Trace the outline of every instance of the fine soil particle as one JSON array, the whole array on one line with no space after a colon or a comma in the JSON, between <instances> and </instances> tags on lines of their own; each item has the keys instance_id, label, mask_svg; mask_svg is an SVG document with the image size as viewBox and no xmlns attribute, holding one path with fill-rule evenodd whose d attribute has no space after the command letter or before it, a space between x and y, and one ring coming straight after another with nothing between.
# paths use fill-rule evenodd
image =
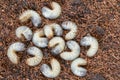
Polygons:
<instances>
[{"instance_id":1,"label":"fine soil particle","mask_svg":"<svg viewBox=\"0 0 120 80\"><path fill-rule=\"evenodd\" d=\"M93 76L94 77L89 80L105 80L105 79L101 74L97 74Z\"/></svg>"},{"instance_id":2,"label":"fine soil particle","mask_svg":"<svg viewBox=\"0 0 120 80\"><path fill-rule=\"evenodd\" d=\"M0 80L92 80L119 80L120 78L120 26L120 2L119 0L0 0ZM11 44L18 41L25 43L26 47L26 49L31 46L33 46L33 43L25 40L22 41L15 36L15 30L20 26L26 25L27 26L31 28L34 33L36 29L41 29L43 28L45 24L53 23L57 23L60 24L64 21L68 20L72 21L76 23L78 27L78 31L75 39L73 39L80 43L81 38L87 34L89 33L93 36L96 37L99 43L99 49L96 55L92 58L88 58L86 55L87 49L81 46L81 52L80 57L86 59L88 63L85 67L88 71L86 76L84 77L78 77L73 74L70 69L70 67L71 61L67 61L63 60L58 56L53 56L49 48L43 49L42 50L44 54L44 56L42 62L38 65L34 67L29 67L25 62L29 55L28 56L26 52L27 51L19 53L23 56L20 56L20 61L18 65L12 64L8 58L6 54L7 54L7 50L10 45ZM53 57L57 59L60 62L61 66L61 72L59 76L54 79L51 79L44 77L40 71L40 66L45 63L47 63L48 64ZM31 21L25 22L26 23L21 23L18 19L20 14L27 9L32 9L38 12L42 18L42 23L40 28L38 28L34 27ZM47 6L51 8L50 4L52 1L56 1L57 2L61 5L62 9L62 13L60 17L54 20L50 20L43 17L41 13L41 10L43 6ZM63 38L65 35L64 33ZM91 74L96 73L93 75Z\"/></svg>"},{"instance_id":3,"label":"fine soil particle","mask_svg":"<svg viewBox=\"0 0 120 80\"><path fill-rule=\"evenodd\" d=\"M102 2L104 0L95 0L98 2Z\"/></svg>"}]
</instances>

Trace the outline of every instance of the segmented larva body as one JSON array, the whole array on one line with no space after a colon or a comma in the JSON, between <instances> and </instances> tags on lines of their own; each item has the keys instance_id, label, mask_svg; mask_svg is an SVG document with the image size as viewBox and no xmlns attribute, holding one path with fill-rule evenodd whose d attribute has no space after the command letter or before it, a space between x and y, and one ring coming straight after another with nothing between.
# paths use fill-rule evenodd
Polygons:
<instances>
[{"instance_id":1,"label":"segmented larva body","mask_svg":"<svg viewBox=\"0 0 120 80\"><path fill-rule=\"evenodd\" d=\"M43 30L38 30L34 33L32 41L34 45L38 46L39 47L44 48L48 46L48 40L45 36L44 38L45 35Z\"/></svg>"},{"instance_id":2,"label":"segmented larva body","mask_svg":"<svg viewBox=\"0 0 120 80\"><path fill-rule=\"evenodd\" d=\"M80 52L80 47L78 43L76 41L70 40L71 41L67 41L67 43L66 43L68 48L72 51L71 52L67 52L66 50L66 52L62 52L60 55L61 58L65 60L73 60L79 56Z\"/></svg>"},{"instance_id":3,"label":"segmented larva body","mask_svg":"<svg viewBox=\"0 0 120 80\"><path fill-rule=\"evenodd\" d=\"M26 26L21 26L17 28L15 32L16 32L16 36L21 39L22 37L23 39L23 35L28 41L31 40L33 35L32 36L32 32L30 28Z\"/></svg>"},{"instance_id":4,"label":"segmented larva body","mask_svg":"<svg viewBox=\"0 0 120 80\"><path fill-rule=\"evenodd\" d=\"M56 36L61 36L63 32L63 31L60 25L59 25L55 23L51 23L53 24L45 25L44 28L44 32L46 36L46 37L51 38L55 35L53 34L55 33ZM54 32L53 32L53 31L54 31Z\"/></svg>"},{"instance_id":5,"label":"segmented larva body","mask_svg":"<svg viewBox=\"0 0 120 80\"><path fill-rule=\"evenodd\" d=\"M16 53L17 52L24 51L25 49L25 45L23 43L19 42L14 42L16 43L11 44L8 49L7 54L8 57L11 62L15 64L18 64L19 58Z\"/></svg>"},{"instance_id":6,"label":"segmented larva body","mask_svg":"<svg viewBox=\"0 0 120 80\"><path fill-rule=\"evenodd\" d=\"M26 62L29 66L34 66L38 65L41 61L43 57L43 53L42 52L39 48L35 47L29 47L27 51L27 53L35 57L29 58L27 59Z\"/></svg>"},{"instance_id":7,"label":"segmented larva body","mask_svg":"<svg viewBox=\"0 0 120 80\"><path fill-rule=\"evenodd\" d=\"M28 10L24 11L19 17L19 20L22 22L28 21L30 18L34 26L39 27L39 26L41 23L41 17L40 16L36 11L32 10Z\"/></svg>"},{"instance_id":8,"label":"segmented larva body","mask_svg":"<svg viewBox=\"0 0 120 80\"><path fill-rule=\"evenodd\" d=\"M74 38L75 38L75 37L77 33L77 26L74 22L68 21L66 21L62 23L62 25L63 29L68 30L69 30L71 31L67 33L65 37L66 40L70 40Z\"/></svg>"},{"instance_id":9,"label":"segmented larva body","mask_svg":"<svg viewBox=\"0 0 120 80\"><path fill-rule=\"evenodd\" d=\"M71 66L71 70L73 73L74 74L77 76L82 77L86 75L87 71L85 68L79 66L83 66L87 64L87 61L85 59L81 58L79 58L75 59L73 62L72 60Z\"/></svg>"},{"instance_id":10,"label":"segmented larva body","mask_svg":"<svg viewBox=\"0 0 120 80\"><path fill-rule=\"evenodd\" d=\"M51 3L52 9L52 10L47 7L43 7L42 10L42 15L46 18L51 19L55 19L60 16L61 12L61 7L58 3L54 2Z\"/></svg>"},{"instance_id":11,"label":"segmented larva body","mask_svg":"<svg viewBox=\"0 0 120 80\"><path fill-rule=\"evenodd\" d=\"M40 71L42 72L44 76L49 78L53 78L57 77L60 73L61 67L60 68L60 64L56 59L52 59L50 63L51 64L51 68L46 64L42 64L41 68L40 66Z\"/></svg>"},{"instance_id":12,"label":"segmented larva body","mask_svg":"<svg viewBox=\"0 0 120 80\"><path fill-rule=\"evenodd\" d=\"M81 45L84 46L90 46L90 47L87 52L87 56L89 57L93 57L96 53L98 49L98 43L97 39L96 39L90 35L86 35L88 36L83 37L80 42Z\"/></svg>"},{"instance_id":13,"label":"segmented larva body","mask_svg":"<svg viewBox=\"0 0 120 80\"><path fill-rule=\"evenodd\" d=\"M51 39L48 44L48 47L52 48L51 52L56 55L60 53L64 50L65 44L65 42L63 38L59 37L55 37Z\"/></svg>"}]
</instances>

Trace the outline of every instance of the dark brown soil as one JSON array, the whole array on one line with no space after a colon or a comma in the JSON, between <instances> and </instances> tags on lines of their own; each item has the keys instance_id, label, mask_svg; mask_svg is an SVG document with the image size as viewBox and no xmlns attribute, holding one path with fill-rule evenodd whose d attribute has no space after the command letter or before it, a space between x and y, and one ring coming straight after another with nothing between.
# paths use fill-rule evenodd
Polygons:
<instances>
[{"instance_id":1,"label":"dark brown soil","mask_svg":"<svg viewBox=\"0 0 120 80\"><path fill-rule=\"evenodd\" d=\"M57 19L53 20L45 19L41 14L41 8L44 6L50 6L50 2L54 1L52 0L0 0L0 80L52 80L47 78L42 75L39 69L40 67L43 63L49 63L49 59L50 61L54 56L60 62L61 66L61 72L59 76L53 80L79 80L77 79L84 80L119 80L120 78L120 26L120 1L118 0L53 0L59 3L62 7L62 12L61 16ZM41 28L46 24L54 22L61 24L63 21L70 20L74 22L78 25L78 30L77 37L74 39L79 42L82 37L89 33L91 34L98 39L99 43L99 49L97 53L93 58L89 58L85 55L87 50L86 48L82 47L81 48L81 52L80 56L88 61L88 63L86 67L88 71L86 76L84 77L78 77L74 75L73 74L70 69L70 65L71 61L65 61L57 57L50 54L50 50L48 49L43 49L44 57L41 63L37 66L33 67L29 67L25 62L26 58L28 57L26 52L22 52L23 54L18 65L15 65L11 63L6 54L9 45L17 41L21 41L15 36L15 32L16 28L22 25L27 25L34 31L40 28L36 28L32 25L31 21L24 23L22 23L18 20L19 14L28 9L32 9L35 10L41 15L42 19L42 23ZM26 43L26 48L33 45L32 42L24 41L25 45Z\"/></svg>"}]
</instances>

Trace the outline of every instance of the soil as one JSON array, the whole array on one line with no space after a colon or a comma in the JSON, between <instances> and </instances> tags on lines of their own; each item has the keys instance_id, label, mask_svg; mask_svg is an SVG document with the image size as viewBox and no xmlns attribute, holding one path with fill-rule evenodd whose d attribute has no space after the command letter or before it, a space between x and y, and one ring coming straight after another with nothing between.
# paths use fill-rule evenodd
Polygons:
<instances>
[{"instance_id":1,"label":"soil","mask_svg":"<svg viewBox=\"0 0 120 80\"><path fill-rule=\"evenodd\" d=\"M0 80L79 80L77 79L84 80L119 80L120 78L120 1L118 0L0 0ZM30 27L33 31L34 32L35 30L43 28L44 25L47 24L55 22L59 24L67 20L68 20L72 21L76 23L78 27L78 32L76 37L75 39L78 43L82 37L89 33L93 36L96 37L99 43L99 49L96 55L92 58L88 58L86 55L87 48L81 46L81 52L80 57L86 59L88 63L85 67L88 71L86 76L84 77L78 77L73 74L70 69L70 65L71 61L66 61L62 60L59 56L54 56L51 54L49 49L42 49L44 54L44 58L40 64L34 67L29 67L25 62L25 61L28 56L26 52L21 52L22 55L19 56L21 56L19 64L15 65L16 64L11 63L6 54L7 54L7 50L10 45L11 44L17 41L22 41L16 37L15 34L15 30L20 26L25 25ZM49 63L50 61L53 57L57 59L60 62L61 66L61 72L57 78L51 79L44 77L40 71L40 66L44 63ZM38 12L42 18L42 24L40 28L37 28L33 26L33 24L29 21L25 23L21 23L18 19L20 14L27 9L32 9ZM43 17L41 13L41 10L43 6L47 6L51 7L49 3L53 1L57 2L61 5L62 9L62 13L60 17L54 20L50 20ZM31 40L31 42L25 40L23 41L26 45L26 49L31 46L33 45Z\"/></svg>"}]
</instances>

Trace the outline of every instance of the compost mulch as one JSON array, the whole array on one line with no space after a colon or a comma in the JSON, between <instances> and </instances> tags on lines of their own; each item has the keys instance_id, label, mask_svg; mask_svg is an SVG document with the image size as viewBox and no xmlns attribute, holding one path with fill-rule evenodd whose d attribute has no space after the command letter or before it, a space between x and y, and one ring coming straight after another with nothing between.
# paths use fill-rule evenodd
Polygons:
<instances>
[{"instance_id":1,"label":"compost mulch","mask_svg":"<svg viewBox=\"0 0 120 80\"><path fill-rule=\"evenodd\" d=\"M119 0L0 0L0 80L79 80L119 80L120 78L120 2ZM15 34L15 30L20 26L24 25L29 26L32 30L33 32L38 29L42 29L45 24L54 23L54 22L60 24L64 21L66 21L68 20L72 21L76 23L78 27L78 31L75 39L78 43L81 39L81 38L89 33L93 36L96 37L99 43L99 49L96 55L92 58L88 58L86 55L87 48L81 46L81 52L80 57L84 58L89 63L85 67L88 71L86 76L84 77L78 77L73 74L70 69L70 67L71 61L67 61L63 60L58 56L55 56L51 54L50 49L46 48L47 49L42 49L44 54L44 56L42 62L38 65L34 67L29 67L25 62L25 60L29 57L31 56L27 55L26 51L22 52L19 53L20 59L19 64L15 65L16 64L11 63L6 54L7 54L7 50L10 45L11 44L15 42L20 41L24 42L26 46L26 49L31 46L33 46L33 45L32 41L21 40L16 37ZM60 62L61 66L61 72L57 78L51 79L44 77L40 71L40 67L43 63L47 63L48 64L52 58L55 58ZM30 9L34 10L38 12L42 18L42 24L40 28L38 28L34 27L31 21L25 22L26 23L22 23L18 20L19 16L23 11ZM61 5L62 9L62 13L60 17L54 20L50 20L43 17L41 13L41 10L43 6L47 6L51 8L50 4L52 1L56 1L57 2Z\"/></svg>"}]
</instances>

